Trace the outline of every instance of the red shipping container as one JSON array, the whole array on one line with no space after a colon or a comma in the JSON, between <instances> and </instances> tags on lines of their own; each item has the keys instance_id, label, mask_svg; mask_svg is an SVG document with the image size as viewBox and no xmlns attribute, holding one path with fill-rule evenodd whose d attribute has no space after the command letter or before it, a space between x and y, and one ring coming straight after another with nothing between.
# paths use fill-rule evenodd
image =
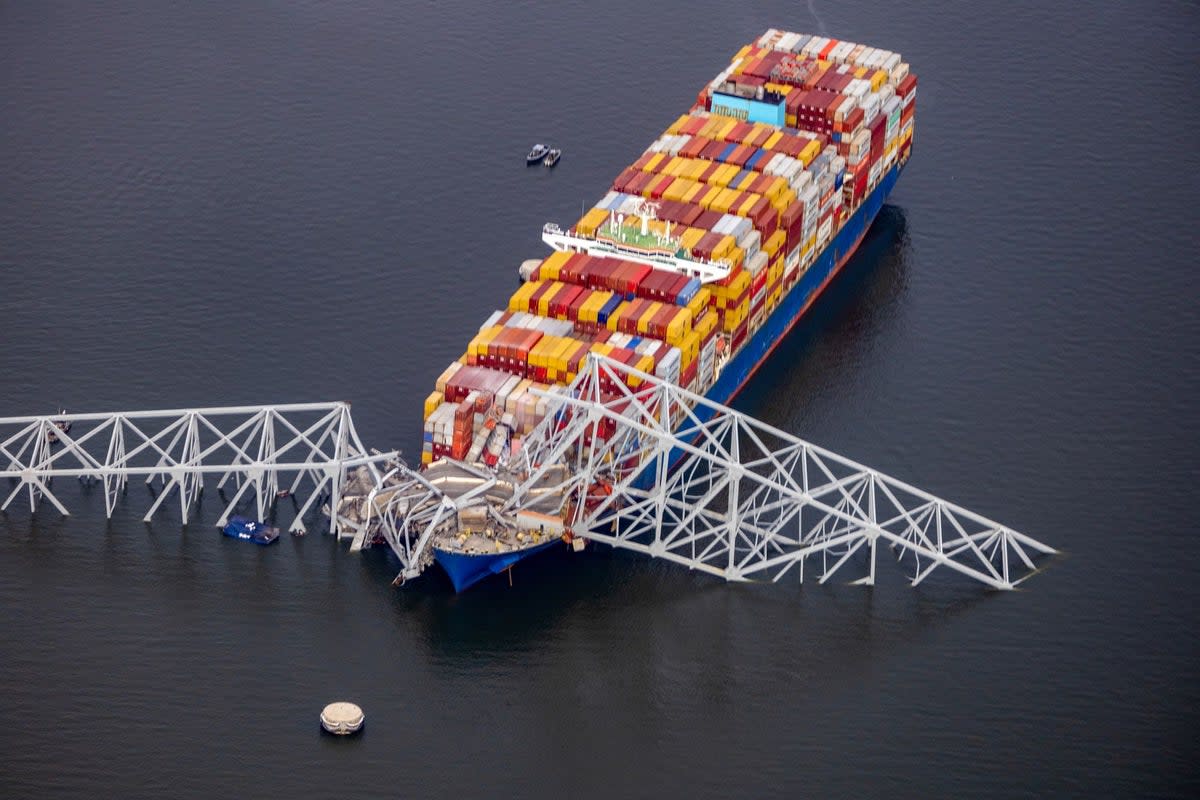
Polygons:
<instances>
[{"instance_id":1,"label":"red shipping container","mask_svg":"<svg viewBox=\"0 0 1200 800\"><path fill-rule=\"evenodd\" d=\"M700 174L699 178L697 180L702 183L708 183L712 175L723 166L723 165L718 162L713 162L708 165Z\"/></svg>"},{"instance_id":2,"label":"red shipping container","mask_svg":"<svg viewBox=\"0 0 1200 800\"><path fill-rule=\"evenodd\" d=\"M756 294L765 287L767 277L768 269L764 268L752 279L750 292L752 296Z\"/></svg>"},{"instance_id":3,"label":"red shipping container","mask_svg":"<svg viewBox=\"0 0 1200 800\"><path fill-rule=\"evenodd\" d=\"M550 303L550 315L560 319L564 319L569 317L569 310L572 304L580 295L584 288L574 285L568 285L559 291Z\"/></svg>"},{"instance_id":4,"label":"red shipping container","mask_svg":"<svg viewBox=\"0 0 1200 800\"><path fill-rule=\"evenodd\" d=\"M641 195L646 186L656 177L648 173L638 172L630 181L625 191L630 194Z\"/></svg>"},{"instance_id":5,"label":"red shipping container","mask_svg":"<svg viewBox=\"0 0 1200 800\"><path fill-rule=\"evenodd\" d=\"M720 211L703 210L691 226L710 231L719 222L723 215Z\"/></svg>"},{"instance_id":6,"label":"red shipping container","mask_svg":"<svg viewBox=\"0 0 1200 800\"><path fill-rule=\"evenodd\" d=\"M661 340L665 339L668 324L672 321L679 312L679 308L672 304L668 304L664 303L662 308L659 311L651 320L649 332L653 338Z\"/></svg>"},{"instance_id":7,"label":"red shipping container","mask_svg":"<svg viewBox=\"0 0 1200 800\"><path fill-rule=\"evenodd\" d=\"M613 188L617 191L626 192L633 179L637 177L640 173L637 169L630 167L622 171L613 182Z\"/></svg>"},{"instance_id":8,"label":"red shipping container","mask_svg":"<svg viewBox=\"0 0 1200 800\"><path fill-rule=\"evenodd\" d=\"M716 161L719 156L727 149L728 144L722 141L710 141L705 147L701 154L701 158L711 161Z\"/></svg>"},{"instance_id":9,"label":"red shipping container","mask_svg":"<svg viewBox=\"0 0 1200 800\"><path fill-rule=\"evenodd\" d=\"M632 164L632 168L641 171L647 171L647 167L656 154L651 152L645 153Z\"/></svg>"},{"instance_id":10,"label":"red shipping container","mask_svg":"<svg viewBox=\"0 0 1200 800\"><path fill-rule=\"evenodd\" d=\"M544 282L534 291L530 298L528 307L521 310L525 311L535 313L538 307L538 301L540 298L548 289L552 284L552 282Z\"/></svg>"},{"instance_id":11,"label":"red shipping container","mask_svg":"<svg viewBox=\"0 0 1200 800\"><path fill-rule=\"evenodd\" d=\"M879 113L874 120L870 123L869 128L871 135L871 149L872 159L877 158L883 151L885 141L886 127L886 115Z\"/></svg>"},{"instance_id":12,"label":"red shipping container","mask_svg":"<svg viewBox=\"0 0 1200 800\"><path fill-rule=\"evenodd\" d=\"M652 183L649 188L651 199L662 199L663 194L674 181L675 177L668 175L664 175L656 182Z\"/></svg>"},{"instance_id":13,"label":"red shipping container","mask_svg":"<svg viewBox=\"0 0 1200 800\"><path fill-rule=\"evenodd\" d=\"M583 286L587 285L583 276L583 270L587 262L587 256L582 254L572 253L568 257L560 269L560 280Z\"/></svg>"},{"instance_id":14,"label":"red shipping container","mask_svg":"<svg viewBox=\"0 0 1200 800\"><path fill-rule=\"evenodd\" d=\"M664 293L664 301L681 306L679 302L679 295L691 280L686 276L672 273L668 273L671 279L670 283Z\"/></svg>"},{"instance_id":15,"label":"red shipping container","mask_svg":"<svg viewBox=\"0 0 1200 800\"><path fill-rule=\"evenodd\" d=\"M704 137L694 136L679 150L679 155L688 158L699 158L706 147L710 144L711 140Z\"/></svg>"}]
</instances>

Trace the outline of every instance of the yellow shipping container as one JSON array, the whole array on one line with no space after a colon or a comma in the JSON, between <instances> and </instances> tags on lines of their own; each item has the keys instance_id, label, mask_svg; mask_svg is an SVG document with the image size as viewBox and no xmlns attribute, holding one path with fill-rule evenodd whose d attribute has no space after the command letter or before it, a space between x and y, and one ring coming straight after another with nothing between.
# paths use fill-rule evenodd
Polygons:
<instances>
[{"instance_id":1,"label":"yellow shipping container","mask_svg":"<svg viewBox=\"0 0 1200 800\"><path fill-rule=\"evenodd\" d=\"M716 328L719 322L717 313L712 309L706 309L702 315L697 319L693 329L699 334L701 340L705 340Z\"/></svg>"},{"instance_id":2,"label":"yellow shipping container","mask_svg":"<svg viewBox=\"0 0 1200 800\"><path fill-rule=\"evenodd\" d=\"M576 230L585 235L594 235L597 229L603 225L607 219L609 214L607 210L599 208L593 208L586 213L576 224Z\"/></svg>"},{"instance_id":3,"label":"yellow shipping container","mask_svg":"<svg viewBox=\"0 0 1200 800\"><path fill-rule=\"evenodd\" d=\"M693 118L688 114L684 114L677 118L677 120L667 129L667 133L674 135L678 135L685 124L686 124Z\"/></svg>"},{"instance_id":4,"label":"yellow shipping container","mask_svg":"<svg viewBox=\"0 0 1200 800\"><path fill-rule=\"evenodd\" d=\"M424 405L424 414L423 419L428 419L431 414L441 405L444 400L444 394L440 391L435 391L426 398Z\"/></svg>"},{"instance_id":5,"label":"yellow shipping container","mask_svg":"<svg viewBox=\"0 0 1200 800\"><path fill-rule=\"evenodd\" d=\"M797 115L788 113L785 117L785 122L787 127L794 128L798 127L798 119Z\"/></svg>"},{"instance_id":6,"label":"yellow shipping container","mask_svg":"<svg viewBox=\"0 0 1200 800\"><path fill-rule=\"evenodd\" d=\"M556 337L550 336L543 336L531 349L528 361L529 365L540 367L546 366L546 353Z\"/></svg>"},{"instance_id":7,"label":"yellow shipping container","mask_svg":"<svg viewBox=\"0 0 1200 800\"><path fill-rule=\"evenodd\" d=\"M769 256L773 258L779 254L786 245L786 233L781 230L776 230L761 246L764 251L768 253Z\"/></svg>"},{"instance_id":8,"label":"yellow shipping container","mask_svg":"<svg viewBox=\"0 0 1200 800\"><path fill-rule=\"evenodd\" d=\"M736 246L736 241L732 235L724 235L713 250L713 255L715 259L719 259L726 258Z\"/></svg>"},{"instance_id":9,"label":"yellow shipping container","mask_svg":"<svg viewBox=\"0 0 1200 800\"><path fill-rule=\"evenodd\" d=\"M528 311L530 299L535 291L542 285L543 281L530 281L523 284L511 297L509 303L508 310L513 312Z\"/></svg>"},{"instance_id":10,"label":"yellow shipping container","mask_svg":"<svg viewBox=\"0 0 1200 800\"><path fill-rule=\"evenodd\" d=\"M725 118L724 123L718 130L717 136L713 137L722 140L726 140L726 138L740 122L740 120L729 118Z\"/></svg>"},{"instance_id":11,"label":"yellow shipping container","mask_svg":"<svg viewBox=\"0 0 1200 800\"><path fill-rule=\"evenodd\" d=\"M726 164L717 171L724 176L724 185L727 186L735 180L742 170L741 168L733 164Z\"/></svg>"},{"instance_id":12,"label":"yellow shipping container","mask_svg":"<svg viewBox=\"0 0 1200 800\"><path fill-rule=\"evenodd\" d=\"M689 159L675 155L667 164L661 172L677 177L683 176L689 165Z\"/></svg>"},{"instance_id":13,"label":"yellow shipping container","mask_svg":"<svg viewBox=\"0 0 1200 800\"><path fill-rule=\"evenodd\" d=\"M468 347L468 354L476 357L487 354L488 348L492 341L500 332L504 327L500 325L495 325L481 332L475 337L471 341Z\"/></svg>"},{"instance_id":14,"label":"yellow shipping container","mask_svg":"<svg viewBox=\"0 0 1200 800\"><path fill-rule=\"evenodd\" d=\"M729 263L732 269L743 265L745 258L745 251L739 247L735 246L730 248L728 254L724 257Z\"/></svg>"},{"instance_id":15,"label":"yellow shipping container","mask_svg":"<svg viewBox=\"0 0 1200 800\"><path fill-rule=\"evenodd\" d=\"M702 229L690 227L680 235L679 243L682 249L690 251L707 232Z\"/></svg>"},{"instance_id":16,"label":"yellow shipping container","mask_svg":"<svg viewBox=\"0 0 1200 800\"><path fill-rule=\"evenodd\" d=\"M707 122L703 125L698 133L699 136L709 138L713 138L712 131L724 125L725 118L717 117L714 116L709 118Z\"/></svg>"},{"instance_id":17,"label":"yellow shipping container","mask_svg":"<svg viewBox=\"0 0 1200 800\"><path fill-rule=\"evenodd\" d=\"M668 200L677 202L681 201L683 197L693 184L693 182L685 178L679 177L674 180L663 193L663 197Z\"/></svg>"},{"instance_id":18,"label":"yellow shipping container","mask_svg":"<svg viewBox=\"0 0 1200 800\"><path fill-rule=\"evenodd\" d=\"M787 180L783 178L776 178L770 185L765 194L773 203L789 188Z\"/></svg>"},{"instance_id":19,"label":"yellow shipping container","mask_svg":"<svg viewBox=\"0 0 1200 800\"><path fill-rule=\"evenodd\" d=\"M653 173L659 172L658 166L667 158L663 153L655 153L641 170L643 171Z\"/></svg>"},{"instance_id":20,"label":"yellow shipping container","mask_svg":"<svg viewBox=\"0 0 1200 800\"><path fill-rule=\"evenodd\" d=\"M704 192L706 192L708 188L706 184L697 182L686 192L683 198L683 202L693 203L698 202L698 198L702 196Z\"/></svg>"},{"instance_id":21,"label":"yellow shipping container","mask_svg":"<svg viewBox=\"0 0 1200 800\"><path fill-rule=\"evenodd\" d=\"M821 152L820 140L812 139L808 143L797 158L807 167Z\"/></svg>"},{"instance_id":22,"label":"yellow shipping container","mask_svg":"<svg viewBox=\"0 0 1200 800\"><path fill-rule=\"evenodd\" d=\"M762 149L772 150L775 146L783 137L783 133L780 131L775 131L762 145Z\"/></svg>"},{"instance_id":23,"label":"yellow shipping container","mask_svg":"<svg viewBox=\"0 0 1200 800\"><path fill-rule=\"evenodd\" d=\"M422 465L428 465L432 463L433 459L433 455L431 451L423 450L421 454L421 461Z\"/></svg>"},{"instance_id":24,"label":"yellow shipping container","mask_svg":"<svg viewBox=\"0 0 1200 800\"><path fill-rule=\"evenodd\" d=\"M784 257L781 255L770 262L767 273L767 280L768 284L777 283L782 277L785 261Z\"/></svg>"},{"instance_id":25,"label":"yellow shipping container","mask_svg":"<svg viewBox=\"0 0 1200 800\"><path fill-rule=\"evenodd\" d=\"M865 67L857 67L853 72L853 77L857 79L858 78L862 78L868 74L869 70Z\"/></svg>"},{"instance_id":26,"label":"yellow shipping container","mask_svg":"<svg viewBox=\"0 0 1200 800\"><path fill-rule=\"evenodd\" d=\"M686 308L681 308L667 326L666 336L666 340L669 344L680 347L685 337L691 333L692 329L692 315L690 310Z\"/></svg>"},{"instance_id":27,"label":"yellow shipping container","mask_svg":"<svg viewBox=\"0 0 1200 800\"><path fill-rule=\"evenodd\" d=\"M701 177L708 168L711 162L706 161L702 159L689 159L688 169L685 174L690 180L699 182Z\"/></svg>"},{"instance_id":28,"label":"yellow shipping container","mask_svg":"<svg viewBox=\"0 0 1200 800\"><path fill-rule=\"evenodd\" d=\"M713 203L723 190L720 186L709 185L707 191L695 201L700 205L707 210L711 209Z\"/></svg>"},{"instance_id":29,"label":"yellow shipping container","mask_svg":"<svg viewBox=\"0 0 1200 800\"><path fill-rule=\"evenodd\" d=\"M712 292L706 287L701 287L686 307L691 311L693 318L697 318L708 305L712 302L713 298Z\"/></svg>"},{"instance_id":30,"label":"yellow shipping container","mask_svg":"<svg viewBox=\"0 0 1200 800\"><path fill-rule=\"evenodd\" d=\"M621 317L629 308L631 304L627 301L622 301L610 316L606 325L607 329L614 332L617 330L617 322Z\"/></svg>"},{"instance_id":31,"label":"yellow shipping container","mask_svg":"<svg viewBox=\"0 0 1200 800\"><path fill-rule=\"evenodd\" d=\"M739 205L737 209L731 212L743 217L747 217L752 209L761 199L761 195L752 193L748 193L748 195Z\"/></svg>"},{"instance_id":32,"label":"yellow shipping container","mask_svg":"<svg viewBox=\"0 0 1200 800\"><path fill-rule=\"evenodd\" d=\"M740 49L731 60L736 61L744 59L751 53L754 47L753 45L747 44Z\"/></svg>"},{"instance_id":33,"label":"yellow shipping container","mask_svg":"<svg viewBox=\"0 0 1200 800\"><path fill-rule=\"evenodd\" d=\"M545 317L549 317L549 304L555 295L564 288L565 284L555 281L542 293L537 302L538 307L536 313L540 316Z\"/></svg>"},{"instance_id":34,"label":"yellow shipping container","mask_svg":"<svg viewBox=\"0 0 1200 800\"><path fill-rule=\"evenodd\" d=\"M543 261L540 267L539 277L543 280L558 280L562 267L566 264L569 259L571 254L565 251L555 251Z\"/></svg>"},{"instance_id":35,"label":"yellow shipping container","mask_svg":"<svg viewBox=\"0 0 1200 800\"><path fill-rule=\"evenodd\" d=\"M642 313L637 322L637 332L642 335L648 334L649 329L649 322L662 310L663 304L656 301L652 301L646 306L646 310Z\"/></svg>"},{"instance_id":36,"label":"yellow shipping container","mask_svg":"<svg viewBox=\"0 0 1200 800\"><path fill-rule=\"evenodd\" d=\"M876 70L871 76L870 80L872 92L878 92L888 80L888 73L883 70Z\"/></svg>"},{"instance_id":37,"label":"yellow shipping container","mask_svg":"<svg viewBox=\"0 0 1200 800\"><path fill-rule=\"evenodd\" d=\"M713 201L712 209L723 214L729 213L731 204L735 201L739 194L736 190L725 189Z\"/></svg>"}]
</instances>

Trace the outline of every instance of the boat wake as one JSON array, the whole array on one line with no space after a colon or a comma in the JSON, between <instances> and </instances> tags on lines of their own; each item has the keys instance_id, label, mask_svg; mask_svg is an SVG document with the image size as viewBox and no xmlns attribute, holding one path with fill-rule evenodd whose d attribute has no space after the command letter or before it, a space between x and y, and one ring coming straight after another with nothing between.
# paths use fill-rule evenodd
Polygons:
<instances>
[{"instance_id":1,"label":"boat wake","mask_svg":"<svg viewBox=\"0 0 1200 800\"><path fill-rule=\"evenodd\" d=\"M816 10L815 4L814 0L808 0L808 9L815 21L818 27L818 31L821 36L828 36L827 28L824 22Z\"/></svg>"}]
</instances>

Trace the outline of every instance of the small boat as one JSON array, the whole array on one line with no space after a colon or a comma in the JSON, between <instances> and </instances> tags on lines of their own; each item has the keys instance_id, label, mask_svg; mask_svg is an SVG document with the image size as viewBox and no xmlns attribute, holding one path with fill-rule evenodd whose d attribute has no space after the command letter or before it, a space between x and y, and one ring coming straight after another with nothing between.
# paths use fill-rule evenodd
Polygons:
<instances>
[{"instance_id":1,"label":"small boat","mask_svg":"<svg viewBox=\"0 0 1200 800\"><path fill-rule=\"evenodd\" d=\"M557 148L552 148L547 153L544 161L544 165L551 168L555 166L562 156L562 150Z\"/></svg>"},{"instance_id":2,"label":"small boat","mask_svg":"<svg viewBox=\"0 0 1200 800\"><path fill-rule=\"evenodd\" d=\"M57 420L52 423L54 429L47 431L46 436L48 442L52 444L59 442L59 437L56 431L60 431L65 434L69 432L71 428L71 422L63 420ZM58 414L66 414L65 409L60 408Z\"/></svg>"},{"instance_id":3,"label":"small boat","mask_svg":"<svg viewBox=\"0 0 1200 800\"><path fill-rule=\"evenodd\" d=\"M542 161L550 150L546 144L536 143L527 156L527 165L532 165Z\"/></svg>"},{"instance_id":4,"label":"small boat","mask_svg":"<svg viewBox=\"0 0 1200 800\"><path fill-rule=\"evenodd\" d=\"M279 533L278 528L268 526L261 522L238 516L230 517L228 522L222 529L223 534L232 538L249 541L262 546L271 544L278 539Z\"/></svg>"}]
</instances>

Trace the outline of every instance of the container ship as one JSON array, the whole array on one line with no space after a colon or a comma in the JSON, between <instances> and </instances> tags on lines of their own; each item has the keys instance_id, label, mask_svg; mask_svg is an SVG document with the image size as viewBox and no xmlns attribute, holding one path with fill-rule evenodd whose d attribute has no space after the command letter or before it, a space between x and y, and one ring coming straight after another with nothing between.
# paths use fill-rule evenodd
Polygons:
<instances>
[{"instance_id":1,"label":"container ship","mask_svg":"<svg viewBox=\"0 0 1200 800\"><path fill-rule=\"evenodd\" d=\"M552 251L545 258L521 264L522 285L469 341L464 354L441 374L425 403L422 468L432 481L468 480L472 470L503 470L547 412L547 396L571 383L590 354L600 354L725 405L746 383L855 251L908 161L912 147L917 79L898 53L852 42L773 29L740 49L683 114L615 179L598 203L567 229L547 223L541 235ZM524 512L509 521L477 509L434 537L433 553L459 591L571 536L563 514Z\"/></svg>"}]
</instances>

